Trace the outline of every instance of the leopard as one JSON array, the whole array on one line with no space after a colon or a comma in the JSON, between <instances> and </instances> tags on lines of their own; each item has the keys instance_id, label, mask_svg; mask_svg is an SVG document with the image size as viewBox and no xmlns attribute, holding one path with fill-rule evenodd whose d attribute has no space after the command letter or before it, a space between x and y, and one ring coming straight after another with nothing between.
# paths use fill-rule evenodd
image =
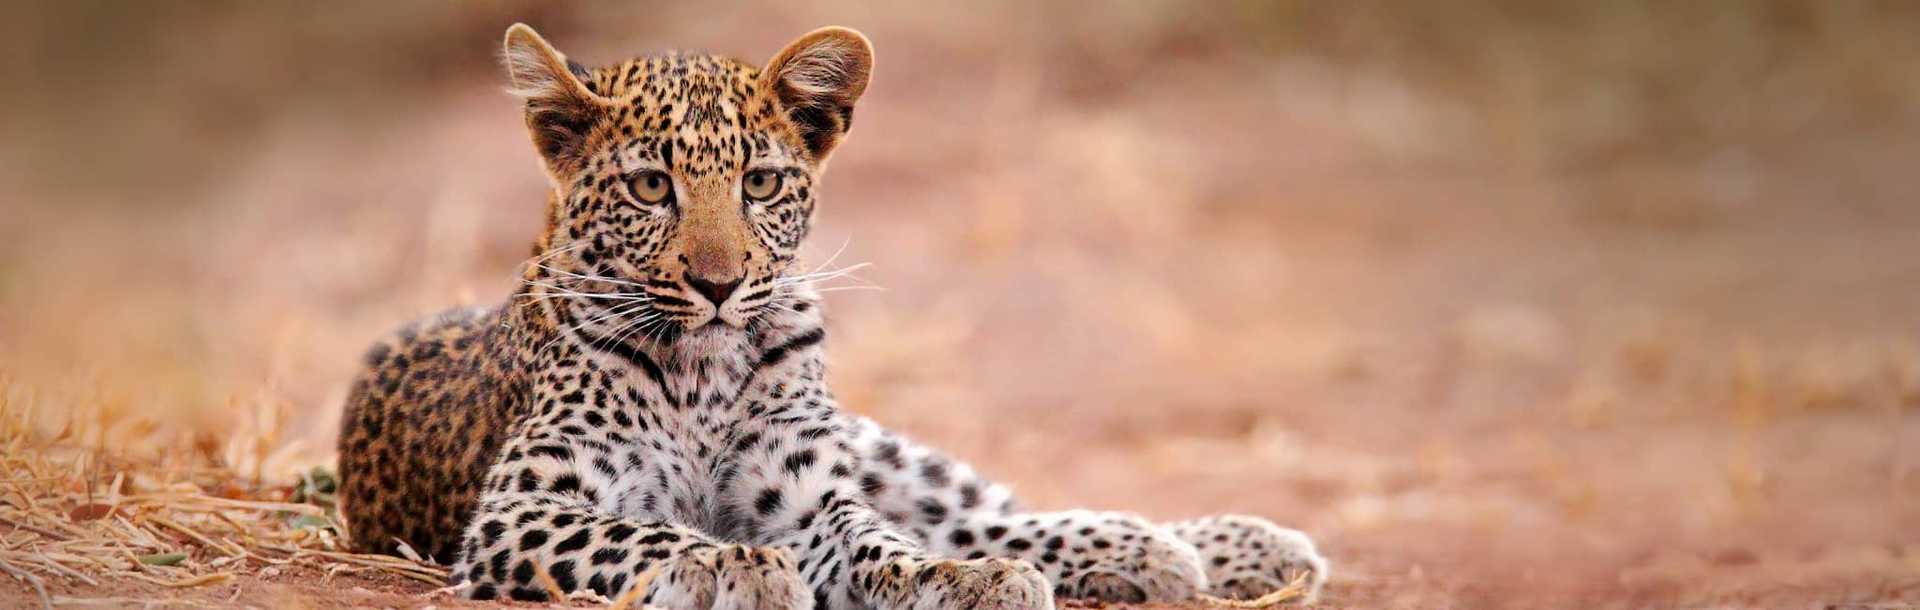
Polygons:
<instances>
[{"instance_id":1,"label":"leopard","mask_svg":"<svg viewBox=\"0 0 1920 610\"><path fill-rule=\"evenodd\" d=\"M448 584L469 598L538 601L589 595L671 609L1045 609L1067 599L1138 602L1190 600L1202 595L1248 599L1302 583L1316 595L1330 573L1307 535L1258 517L1232 514L1163 524L1120 510L1025 510L1008 486L988 480L971 466L840 406L825 382L825 317L819 282L830 273L796 264L816 211L821 175L852 126L854 106L870 84L874 54L868 37L850 28L826 27L799 36L762 66L709 53L666 52L593 68L570 59L529 26L515 23L505 34L503 64L548 185L543 224L510 296L492 306L451 310L393 332L369 349L344 405L338 444L339 503L349 546L361 552L409 555L449 566Z\"/></svg>"}]
</instances>

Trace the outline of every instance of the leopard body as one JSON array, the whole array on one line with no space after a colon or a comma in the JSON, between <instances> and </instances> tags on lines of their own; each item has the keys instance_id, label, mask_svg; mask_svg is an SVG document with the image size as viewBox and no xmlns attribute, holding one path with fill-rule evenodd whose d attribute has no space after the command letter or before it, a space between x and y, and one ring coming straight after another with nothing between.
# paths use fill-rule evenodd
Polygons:
<instances>
[{"instance_id":1,"label":"leopard body","mask_svg":"<svg viewBox=\"0 0 1920 610\"><path fill-rule=\"evenodd\" d=\"M793 265L813 217L817 179L848 128L871 71L872 47L854 31L827 27L795 40L763 68L715 55L668 54L592 69L566 59L530 28L518 24L507 32L507 66L551 186L545 226L510 298L495 307L454 311L401 331L372 348L346 405L340 444L342 503L352 543L363 551L396 552L401 545L452 565L450 580L472 597L547 600L554 590L628 596L665 608L1051 608L1056 597L1131 601L1182 600L1201 593L1255 597L1301 577L1317 592L1328 567L1305 536L1254 517L1227 516L1163 525L1117 511L1024 512L1008 488L982 478L973 468L840 408L825 382L823 309L813 285L821 276Z\"/></svg>"}]
</instances>

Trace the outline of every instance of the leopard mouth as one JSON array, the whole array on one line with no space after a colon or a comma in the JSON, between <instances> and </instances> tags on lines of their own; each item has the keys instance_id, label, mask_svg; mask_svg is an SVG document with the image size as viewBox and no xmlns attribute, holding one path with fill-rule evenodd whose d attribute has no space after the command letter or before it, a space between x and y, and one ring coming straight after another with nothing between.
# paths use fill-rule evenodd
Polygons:
<instances>
[{"instance_id":1,"label":"leopard mouth","mask_svg":"<svg viewBox=\"0 0 1920 610\"><path fill-rule=\"evenodd\" d=\"M649 308L648 314L660 318L663 322L677 327L684 332L722 328L745 329L751 321L754 312L746 311L731 311L727 308L706 306L673 296L653 295L654 306Z\"/></svg>"},{"instance_id":2,"label":"leopard mouth","mask_svg":"<svg viewBox=\"0 0 1920 610\"><path fill-rule=\"evenodd\" d=\"M592 265L580 270L552 269L546 287L567 294L561 317L563 326L574 327L591 341L602 344L615 343L631 345L680 343L692 335L716 335L747 330L763 308L742 306L739 298L728 300L731 305L712 306L709 299L695 294L689 286L634 269L618 259L597 255ZM764 279L746 283L747 287L764 291L750 296L765 297L772 280Z\"/></svg>"}]
</instances>

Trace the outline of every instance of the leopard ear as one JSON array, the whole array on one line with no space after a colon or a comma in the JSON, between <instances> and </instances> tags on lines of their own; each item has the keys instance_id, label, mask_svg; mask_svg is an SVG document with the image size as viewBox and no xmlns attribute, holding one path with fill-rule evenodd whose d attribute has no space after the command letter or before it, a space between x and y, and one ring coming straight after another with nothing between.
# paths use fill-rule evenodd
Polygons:
<instances>
[{"instance_id":1,"label":"leopard ear","mask_svg":"<svg viewBox=\"0 0 1920 610\"><path fill-rule=\"evenodd\" d=\"M529 26L517 22L507 30L504 45L504 60L511 83L510 92L523 100L527 124L534 143L552 173L557 176L580 161L587 132L606 105L606 100L593 93L581 80L584 69L569 61Z\"/></svg>"},{"instance_id":2,"label":"leopard ear","mask_svg":"<svg viewBox=\"0 0 1920 610\"><path fill-rule=\"evenodd\" d=\"M824 161L850 127L853 107L867 87L873 62L873 52L869 41L859 32L844 27L830 26L805 34L787 46L770 61L761 76L763 88L773 93L790 122L798 129L805 145L816 162Z\"/></svg>"}]
</instances>

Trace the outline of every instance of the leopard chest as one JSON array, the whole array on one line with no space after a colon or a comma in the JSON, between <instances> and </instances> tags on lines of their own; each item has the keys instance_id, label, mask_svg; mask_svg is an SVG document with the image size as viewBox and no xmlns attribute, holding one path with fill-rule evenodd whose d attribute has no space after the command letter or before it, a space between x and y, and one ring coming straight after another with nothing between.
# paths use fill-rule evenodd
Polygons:
<instances>
[{"instance_id":1,"label":"leopard chest","mask_svg":"<svg viewBox=\"0 0 1920 610\"><path fill-rule=\"evenodd\" d=\"M603 436L611 457L605 464L593 464L606 493L600 495L604 509L638 519L666 521L693 527L723 538L735 527L727 507L731 484L743 466L738 447L742 440L758 436L763 426L754 413L764 409L767 401L764 391L749 391L747 377L720 370L669 370L663 375L632 374L611 376L596 404L582 406L602 427L586 431L587 436Z\"/></svg>"}]
</instances>

